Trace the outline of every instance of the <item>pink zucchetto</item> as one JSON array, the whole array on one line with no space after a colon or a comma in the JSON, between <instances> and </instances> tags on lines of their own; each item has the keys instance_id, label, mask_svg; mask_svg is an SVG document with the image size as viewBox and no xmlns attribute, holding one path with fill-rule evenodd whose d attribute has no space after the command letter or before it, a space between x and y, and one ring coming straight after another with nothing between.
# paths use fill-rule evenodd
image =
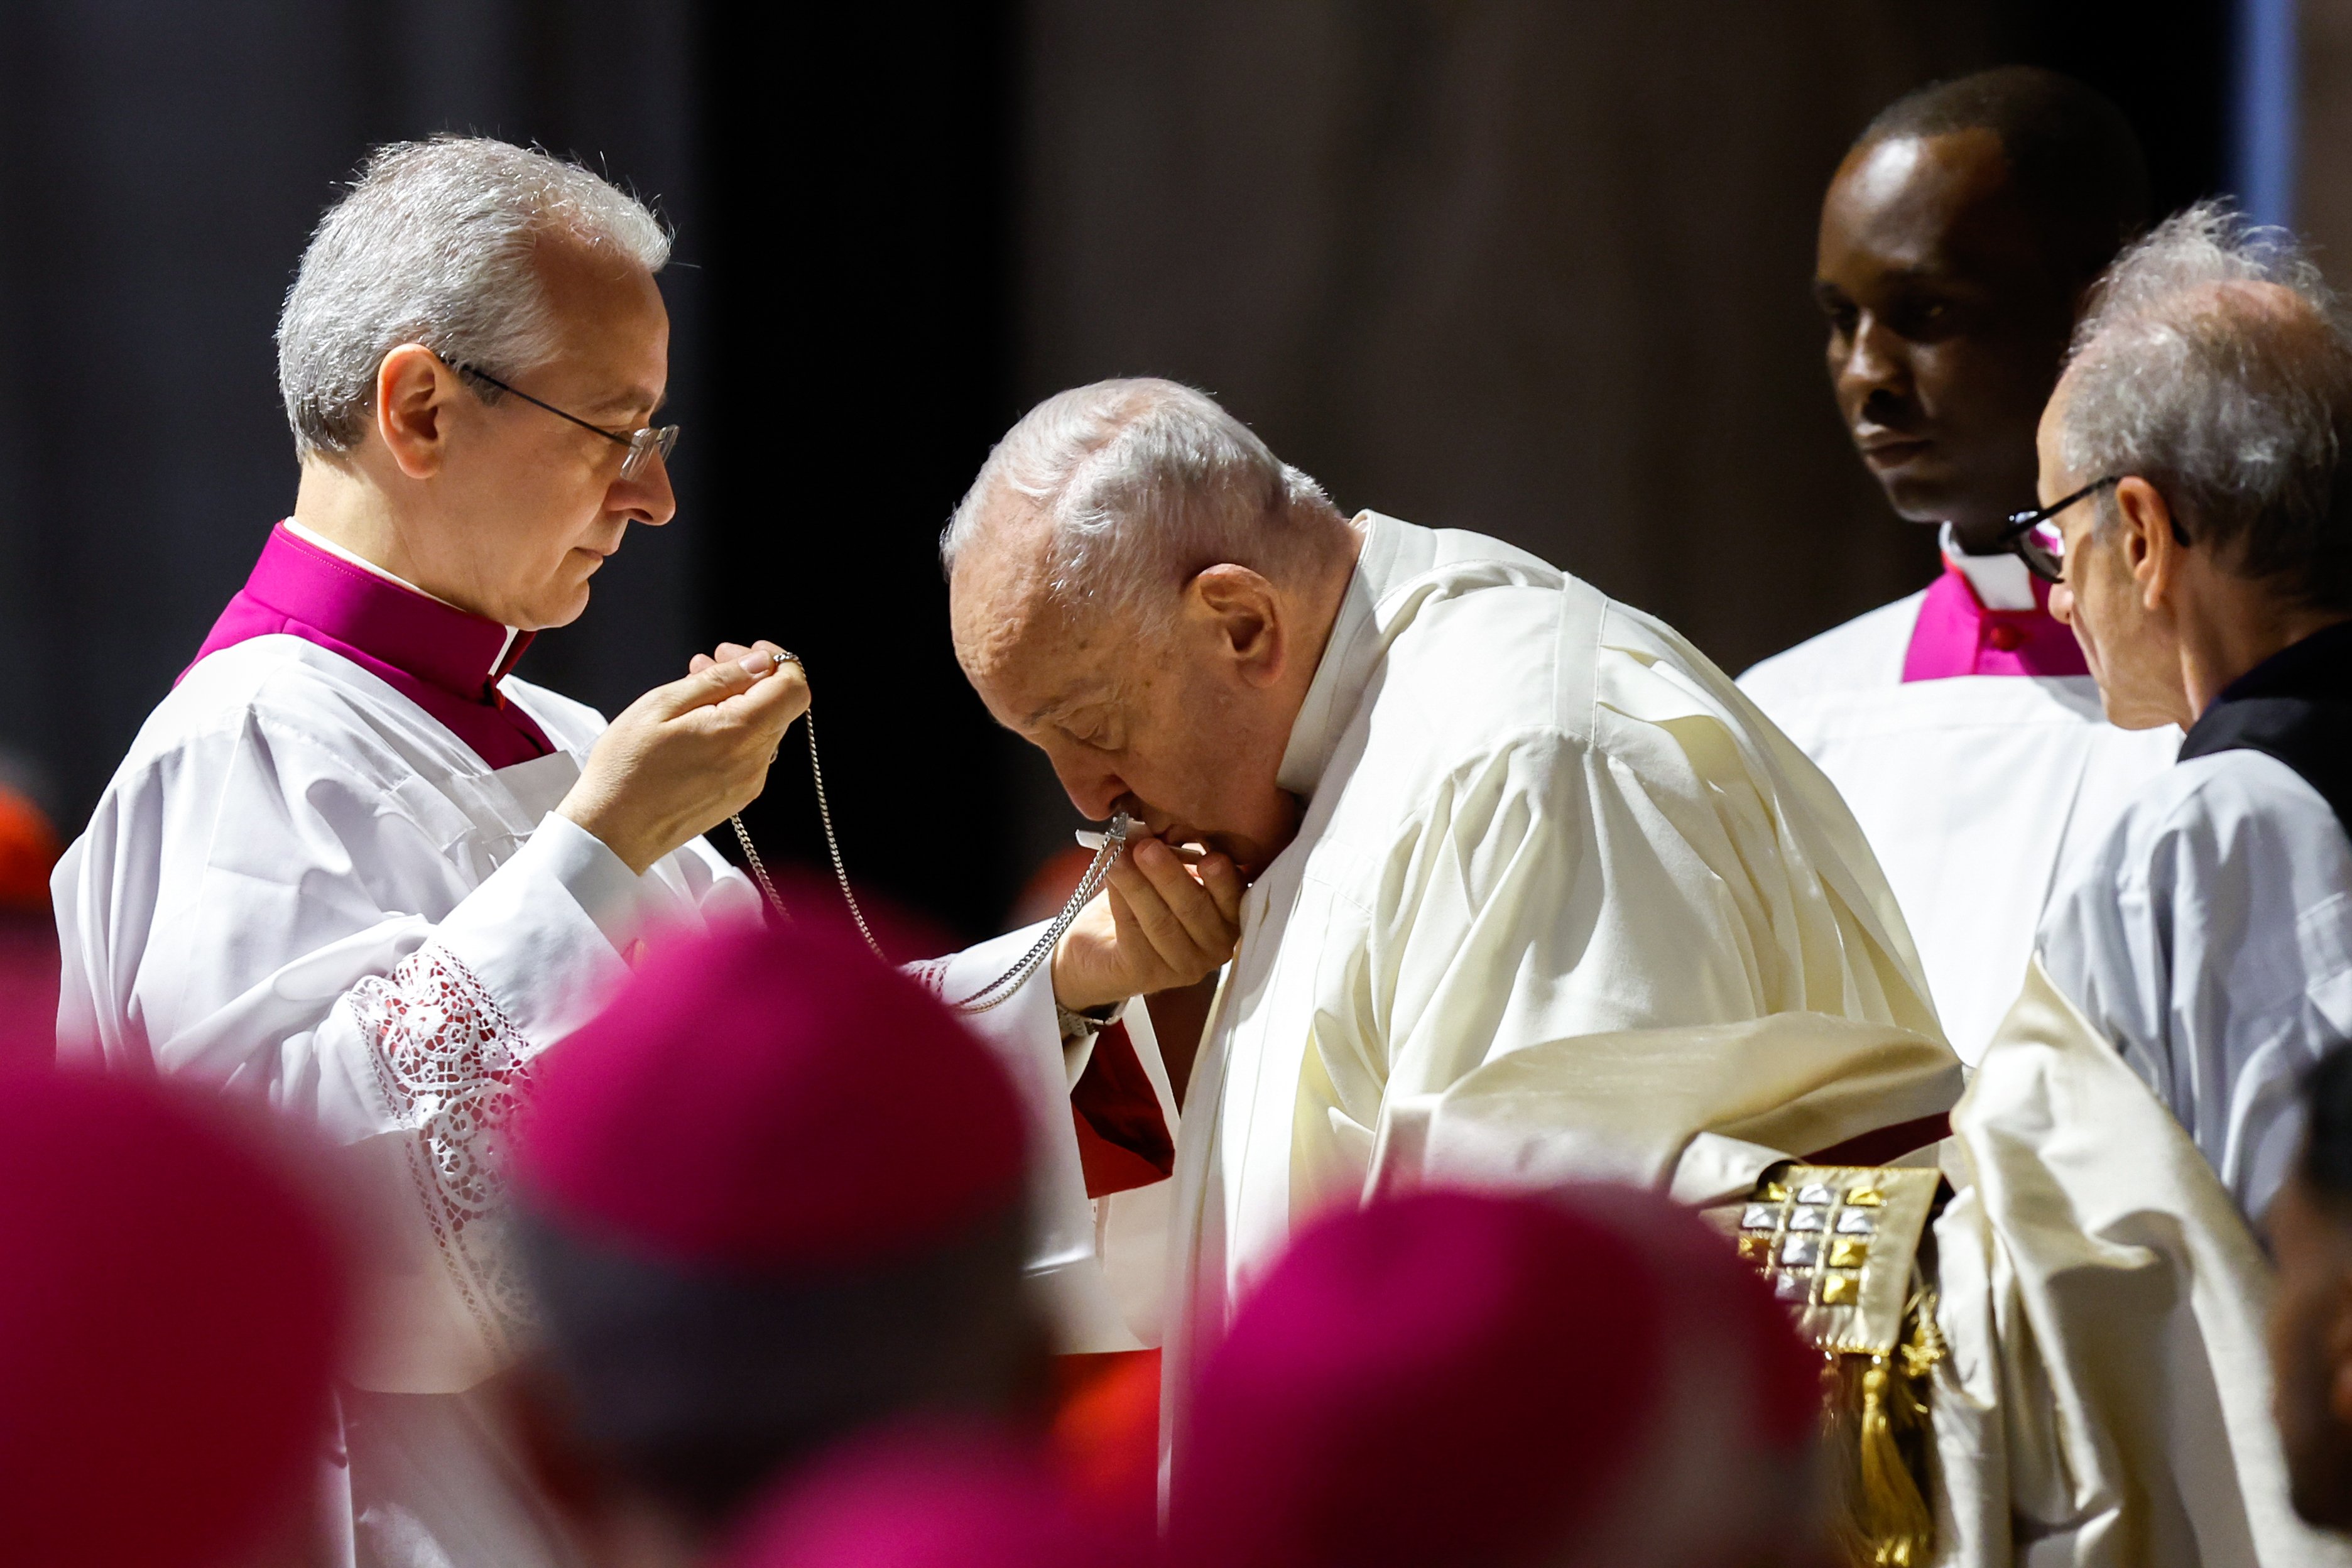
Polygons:
<instances>
[{"instance_id":1,"label":"pink zucchetto","mask_svg":"<svg viewBox=\"0 0 2352 1568\"><path fill-rule=\"evenodd\" d=\"M757 1514L732 1551L719 1558L719 1568L1132 1568L1147 1560L1142 1544L1085 1521L1038 1458L1011 1439L977 1429L926 1426L894 1431L849 1444L794 1479Z\"/></svg>"},{"instance_id":2,"label":"pink zucchetto","mask_svg":"<svg viewBox=\"0 0 2352 1568\"><path fill-rule=\"evenodd\" d=\"M1310 1226L1245 1302L1194 1383L1169 1512L1176 1568L1690 1568L1726 1562L1811 1562L1817 1373L1760 1282L1690 1213L1653 1194L1598 1187L1538 1196L1433 1191L1380 1203Z\"/></svg>"},{"instance_id":3,"label":"pink zucchetto","mask_svg":"<svg viewBox=\"0 0 2352 1568\"><path fill-rule=\"evenodd\" d=\"M332 1436L331 1382L348 1302L341 1258L328 1222L299 1193L299 1177L261 1130L165 1086L24 1068L1 1072L0 1208L0 1560L29 1568L226 1568L299 1540L305 1502Z\"/></svg>"},{"instance_id":4,"label":"pink zucchetto","mask_svg":"<svg viewBox=\"0 0 2352 1568\"><path fill-rule=\"evenodd\" d=\"M1019 1200L1026 1144L1016 1090L988 1050L934 995L839 931L804 922L783 931L740 926L658 947L599 1016L542 1057L516 1158L517 1189L543 1215L663 1258L749 1268L863 1268L961 1234Z\"/></svg>"}]
</instances>

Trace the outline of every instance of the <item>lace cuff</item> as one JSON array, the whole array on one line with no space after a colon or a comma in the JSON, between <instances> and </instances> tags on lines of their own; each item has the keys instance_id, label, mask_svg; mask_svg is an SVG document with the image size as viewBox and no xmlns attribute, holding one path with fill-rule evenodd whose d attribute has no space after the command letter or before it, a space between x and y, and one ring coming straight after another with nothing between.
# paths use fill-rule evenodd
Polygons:
<instances>
[{"instance_id":1,"label":"lace cuff","mask_svg":"<svg viewBox=\"0 0 2352 1568\"><path fill-rule=\"evenodd\" d=\"M407 1168L453 1286L488 1342L502 1355L510 1354L532 1320L526 1292L503 1234L504 1144L529 1078L530 1048L488 991L462 962L439 943L430 942L396 965L390 976L363 979L350 994L351 1005L373 1068L374 1086L392 1121L415 1134L405 1150Z\"/></svg>"},{"instance_id":2,"label":"lace cuff","mask_svg":"<svg viewBox=\"0 0 2352 1568\"><path fill-rule=\"evenodd\" d=\"M950 959L943 957L915 962L903 965L903 972L924 986L937 998L943 1002L947 1001L945 986Z\"/></svg>"}]
</instances>

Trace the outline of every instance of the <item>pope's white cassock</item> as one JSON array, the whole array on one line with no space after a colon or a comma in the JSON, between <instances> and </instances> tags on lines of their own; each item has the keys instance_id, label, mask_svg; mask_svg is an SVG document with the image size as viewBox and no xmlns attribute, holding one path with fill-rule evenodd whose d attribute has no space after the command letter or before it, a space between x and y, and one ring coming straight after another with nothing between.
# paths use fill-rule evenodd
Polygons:
<instances>
[{"instance_id":1,"label":"pope's white cassock","mask_svg":"<svg viewBox=\"0 0 2352 1568\"><path fill-rule=\"evenodd\" d=\"M529 637L455 609L289 522L274 530L255 570L192 666L147 721L52 883L63 952L59 1048L124 1072L173 1074L271 1104L324 1131L370 1212L362 1297L370 1318L338 1393L340 1433L324 1469L322 1562L404 1567L570 1565L578 1556L527 1483L482 1384L513 1360L530 1317L499 1239L498 1144L537 1053L575 1027L625 972L634 944L664 929L758 915L757 893L699 839L636 877L601 842L555 812L604 725L599 714L508 674ZM1048 986L1034 982L978 1022L1029 1090L1041 1131L1039 1281L1056 1302L1070 1349L1129 1344L1104 1292L1071 1128L1065 1061ZM1022 932L926 968L950 997L979 991L1034 934Z\"/></svg>"},{"instance_id":2,"label":"pope's white cassock","mask_svg":"<svg viewBox=\"0 0 2352 1568\"><path fill-rule=\"evenodd\" d=\"M1902 1039L1910 1067L1854 1091L1839 1119L1813 1121L1790 1153L1924 1120L1910 1142L1932 1142L1958 1085L1895 906L1853 820L1816 768L1682 637L1532 556L1492 539L1364 514L1362 553L1280 764L1279 784L1306 801L1300 830L1245 893L1240 948L1223 983L1191 1081L1173 1183L1107 1200L1115 1264L1124 1206L1166 1225L1171 1299L1197 1308L1171 1323L1169 1385L1301 1222L1417 1169L1433 1110L1461 1111L1460 1087L1523 1062L1570 1064L1555 1082L1541 1069L1503 1100L1507 1118L1573 1084L1581 1037L1802 1013ZM1791 1078L1768 1034L1722 1070L1772 1107ZM1778 1153L1737 1142L1754 1162L1698 1186L1735 1190Z\"/></svg>"},{"instance_id":3,"label":"pope's white cassock","mask_svg":"<svg viewBox=\"0 0 2352 1568\"><path fill-rule=\"evenodd\" d=\"M2169 766L2181 737L2177 729L2133 732L2105 723L2098 692L2071 631L2046 612L2047 593L2015 555L1967 556L1944 530L1944 571L1933 584L1758 664L1739 678L1740 688L1821 766L1853 811L1903 908L1951 1045L1973 1066L2018 989L2043 910L2072 863L2101 844L2135 789Z\"/></svg>"}]
</instances>

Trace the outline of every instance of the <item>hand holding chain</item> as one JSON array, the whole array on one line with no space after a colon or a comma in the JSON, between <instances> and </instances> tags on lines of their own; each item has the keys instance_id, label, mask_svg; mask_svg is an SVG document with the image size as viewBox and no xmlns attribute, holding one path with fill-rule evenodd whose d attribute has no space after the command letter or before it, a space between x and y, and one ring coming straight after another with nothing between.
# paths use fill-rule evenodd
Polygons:
<instances>
[{"instance_id":1,"label":"hand holding chain","mask_svg":"<svg viewBox=\"0 0 2352 1568\"><path fill-rule=\"evenodd\" d=\"M950 1006L967 1015L987 1011L1008 1000L1048 959L1085 908L1100 890L1136 824L1124 811L1116 814L1103 834L1080 833L1079 841L1096 849L1095 857L1072 895L1036 942L1002 975L965 998L949 1001ZM827 848L835 879L851 915L868 947L887 963L889 959L874 935L851 887L829 806L814 732L813 705L801 718L807 735L813 780ZM752 875L768 903L785 921L792 919L739 813L730 818ZM798 663L806 676L806 662L787 650L772 656L776 664Z\"/></svg>"}]
</instances>

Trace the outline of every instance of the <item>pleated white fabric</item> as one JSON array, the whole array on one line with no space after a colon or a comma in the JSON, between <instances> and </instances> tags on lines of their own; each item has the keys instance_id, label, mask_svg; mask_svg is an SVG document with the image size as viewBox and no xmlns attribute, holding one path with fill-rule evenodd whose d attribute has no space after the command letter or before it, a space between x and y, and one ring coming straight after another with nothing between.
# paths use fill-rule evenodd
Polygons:
<instances>
[{"instance_id":1,"label":"pleated white fabric","mask_svg":"<svg viewBox=\"0 0 2352 1568\"><path fill-rule=\"evenodd\" d=\"M2269 1404L2271 1375L2263 1335L2272 1269L2231 1198L2187 1133L2036 961L1954 1116L1944 1167L1959 1192L1936 1224L1944 1331L1953 1353L1937 1368L1932 1402L1939 1488L1938 1563L1980 1568L2300 1568L2352 1564L2352 1551L2295 1519Z\"/></svg>"},{"instance_id":2,"label":"pleated white fabric","mask_svg":"<svg viewBox=\"0 0 2352 1568\"><path fill-rule=\"evenodd\" d=\"M1246 893L1241 948L1224 980L1191 1083L1173 1200L1169 1280L1195 1335L1210 1337L1297 1225L1327 1205L1352 1203L1379 1184L1401 1106L1416 1104L1510 1053L1601 1032L1738 1022L1790 1011L1892 1025L1941 1041L1901 916L1853 820L1820 773L1715 668L1672 630L1528 554L1490 539L1366 514L1364 552L1281 766L1281 784L1308 800L1300 833ZM1168 1386L1180 1389L1193 1346L1177 1332Z\"/></svg>"}]
</instances>

